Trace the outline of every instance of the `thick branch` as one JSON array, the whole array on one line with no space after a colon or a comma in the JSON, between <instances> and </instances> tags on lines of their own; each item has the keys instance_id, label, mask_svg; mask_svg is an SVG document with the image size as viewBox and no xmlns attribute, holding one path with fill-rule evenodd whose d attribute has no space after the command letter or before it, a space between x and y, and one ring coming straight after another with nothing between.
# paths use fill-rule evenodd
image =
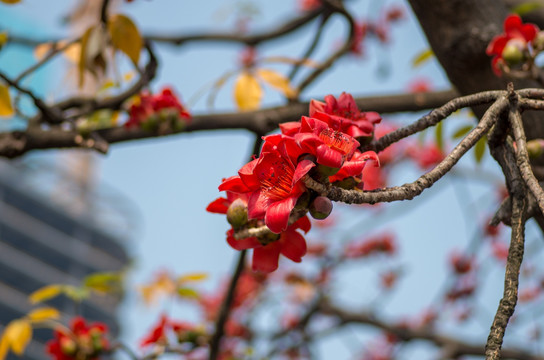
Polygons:
<instances>
[{"instance_id":1,"label":"thick branch","mask_svg":"<svg viewBox=\"0 0 544 360\"><path fill-rule=\"evenodd\" d=\"M202 115L193 117L185 131L221 130L228 129L246 129L261 135L276 129L279 123L297 120L308 112L308 103L294 103L285 106L241 113ZM82 143L77 141L79 134L73 131L68 131L58 128L47 130L36 128L30 128L23 132L18 131L0 134L0 156L12 158L22 155L31 150L61 148L80 148ZM438 106L454 97L456 93L452 90L433 93L384 96L379 97L356 98L357 105L362 109L373 110L383 113L402 111L416 111ZM122 127L95 131L100 137L110 144L141 139L146 139L175 134L175 131L161 132L145 131L140 129L128 130ZM89 110L101 108L120 107L125 96L120 96L100 101L81 98L75 98L58 103L59 108L66 110L86 104ZM137 93L145 83L145 78L141 80L125 93ZM144 72L152 76L157 63L150 63Z\"/></svg>"}]
</instances>

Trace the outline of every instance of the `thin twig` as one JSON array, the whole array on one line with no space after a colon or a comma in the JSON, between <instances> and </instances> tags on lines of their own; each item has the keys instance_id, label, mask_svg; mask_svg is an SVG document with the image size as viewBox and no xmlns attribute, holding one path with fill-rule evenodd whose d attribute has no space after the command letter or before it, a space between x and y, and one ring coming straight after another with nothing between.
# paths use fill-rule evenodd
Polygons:
<instances>
[{"instance_id":1,"label":"thin twig","mask_svg":"<svg viewBox=\"0 0 544 360\"><path fill-rule=\"evenodd\" d=\"M216 360L220 352L220 344L224 331L224 326L228 318L234 297L238 281L245 265L245 257L248 250L242 250L239 255L237 264L229 285L226 295L221 305L220 311L216 321L215 331L210 341L209 360Z\"/></svg>"},{"instance_id":2,"label":"thin twig","mask_svg":"<svg viewBox=\"0 0 544 360\"><path fill-rule=\"evenodd\" d=\"M500 301L490 332L485 349L486 359L489 360L501 359L501 350L503 339L508 322L514 312L517 301L518 293L519 276L524 250L524 238L525 220L527 204L527 198L522 184L522 189L515 189L512 200L511 241L506 264L505 279L503 298Z\"/></svg>"},{"instance_id":3,"label":"thin twig","mask_svg":"<svg viewBox=\"0 0 544 360\"><path fill-rule=\"evenodd\" d=\"M509 120L516 144L516 149L515 153L517 164L521 175L526 184L533 195L543 215L544 215L544 191L540 185L533 172L530 165L525 134L522 121L521 114L515 109L510 112Z\"/></svg>"},{"instance_id":4,"label":"thin twig","mask_svg":"<svg viewBox=\"0 0 544 360\"><path fill-rule=\"evenodd\" d=\"M446 118L456 111L460 109L489 103L506 94L506 91L488 91L453 99L439 108L433 110L427 115L423 117L414 123L391 132L378 139L374 140L365 150L373 150L379 152L383 150L392 144L400 140L437 124L442 120Z\"/></svg>"}]
</instances>

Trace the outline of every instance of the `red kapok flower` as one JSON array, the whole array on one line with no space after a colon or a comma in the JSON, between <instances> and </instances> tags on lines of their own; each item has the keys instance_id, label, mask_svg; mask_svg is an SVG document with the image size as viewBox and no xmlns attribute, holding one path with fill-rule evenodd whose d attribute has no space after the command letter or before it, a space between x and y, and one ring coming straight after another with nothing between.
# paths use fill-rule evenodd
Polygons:
<instances>
[{"instance_id":1,"label":"red kapok flower","mask_svg":"<svg viewBox=\"0 0 544 360\"><path fill-rule=\"evenodd\" d=\"M293 224L287 227L287 229L280 234L279 239L265 244L260 242L257 238L253 237L239 240L234 239L232 230L227 231L227 241L231 247L237 250L254 249L252 264L253 271L271 272L277 269L280 254L295 262L301 262L302 257L306 254L307 247L304 237L296 230L300 229L306 233L311 229L311 223L306 215Z\"/></svg>"},{"instance_id":2,"label":"red kapok flower","mask_svg":"<svg viewBox=\"0 0 544 360\"><path fill-rule=\"evenodd\" d=\"M302 150L303 153L309 153L317 156L317 163L326 166L333 168L340 168L345 160L350 160L354 153L359 146L359 142L352 137L340 131L335 130L323 121L313 118L302 116L300 132L294 135L295 140Z\"/></svg>"},{"instance_id":3,"label":"red kapok flower","mask_svg":"<svg viewBox=\"0 0 544 360\"><path fill-rule=\"evenodd\" d=\"M220 191L249 192L248 209L249 219L263 219L271 231L277 234L287 229L290 212L294 207L299 197L307 190L301 180L315 164L308 160L304 160L295 165L293 158L299 155L300 149L296 148L297 153L293 154L289 149L295 149L294 141L281 135L273 135L265 138L265 142L261 156L242 167L239 172L239 176L230 178L223 182L219 187ZM277 145L266 144L269 140Z\"/></svg>"},{"instance_id":4,"label":"red kapok flower","mask_svg":"<svg viewBox=\"0 0 544 360\"><path fill-rule=\"evenodd\" d=\"M374 167L379 167L380 163L378 156L374 151L368 151L363 153L356 151L351 160L345 162L337 173L329 177L329 181L332 183L333 182L342 180L348 177L354 177L360 180L366 180L361 177L368 160L370 161Z\"/></svg>"},{"instance_id":5,"label":"red kapok flower","mask_svg":"<svg viewBox=\"0 0 544 360\"><path fill-rule=\"evenodd\" d=\"M178 120L182 120L186 123L188 123L191 116L170 88L164 88L159 94L151 94L147 92L142 92L139 97L139 101L132 104L129 110L129 120L125 123L125 127L129 128L134 127L138 127L147 122L154 116L159 117L161 111L169 111L176 116Z\"/></svg>"},{"instance_id":6,"label":"red kapok flower","mask_svg":"<svg viewBox=\"0 0 544 360\"><path fill-rule=\"evenodd\" d=\"M108 331L107 327L104 323L98 322L87 325L85 321L82 317L74 317L70 327L71 333L67 333L63 330L57 329L54 333L55 339L49 341L46 345L46 350L54 359L59 360L84 359L92 359L97 357L104 351L109 349L109 343L106 337Z\"/></svg>"},{"instance_id":7,"label":"red kapok flower","mask_svg":"<svg viewBox=\"0 0 544 360\"><path fill-rule=\"evenodd\" d=\"M352 95L344 92L337 99L331 95L325 96L325 103L315 100L311 100L309 112L309 116L326 122L329 126L335 130L343 132L355 138L372 136L374 129L374 125L380 122L381 118L379 114L375 112L361 112L358 107Z\"/></svg>"},{"instance_id":8,"label":"red kapok flower","mask_svg":"<svg viewBox=\"0 0 544 360\"><path fill-rule=\"evenodd\" d=\"M539 30L537 26L531 23L523 24L522 20L518 15L514 14L508 16L505 20L503 25L504 27L504 33L493 38L486 50L487 55L494 56L492 60L492 67L494 72L499 76L501 75L501 69L500 64L504 62L504 51L511 40L513 46L521 46L522 50L527 48L527 43L533 41Z\"/></svg>"}]
</instances>

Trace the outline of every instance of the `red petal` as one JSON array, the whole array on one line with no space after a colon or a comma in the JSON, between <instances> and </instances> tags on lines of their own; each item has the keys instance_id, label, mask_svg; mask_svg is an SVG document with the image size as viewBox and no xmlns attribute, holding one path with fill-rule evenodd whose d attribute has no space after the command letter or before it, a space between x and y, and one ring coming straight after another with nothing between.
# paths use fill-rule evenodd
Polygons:
<instances>
[{"instance_id":1,"label":"red petal","mask_svg":"<svg viewBox=\"0 0 544 360\"><path fill-rule=\"evenodd\" d=\"M324 112L326 104L322 102L313 99L310 101L309 112L309 116L311 117L313 116L315 112ZM281 129L281 124L280 127Z\"/></svg>"},{"instance_id":2,"label":"red petal","mask_svg":"<svg viewBox=\"0 0 544 360\"><path fill-rule=\"evenodd\" d=\"M520 30L526 41L532 41L536 36L539 30L539 29L536 25L529 23L523 25Z\"/></svg>"},{"instance_id":3,"label":"red petal","mask_svg":"<svg viewBox=\"0 0 544 360\"><path fill-rule=\"evenodd\" d=\"M219 191L229 191L233 192L242 193L249 191L248 187L245 184L239 176L232 176L224 180L219 187L218 186Z\"/></svg>"},{"instance_id":4,"label":"red petal","mask_svg":"<svg viewBox=\"0 0 544 360\"><path fill-rule=\"evenodd\" d=\"M299 196L292 196L285 199L274 202L270 205L266 211L265 222L271 231L277 234L287 229L289 217L291 211L294 207Z\"/></svg>"},{"instance_id":5,"label":"red petal","mask_svg":"<svg viewBox=\"0 0 544 360\"><path fill-rule=\"evenodd\" d=\"M278 241L268 244L265 246L254 249L252 267L253 271L260 271L268 273L274 271L278 268L278 264L280 252L280 245Z\"/></svg>"},{"instance_id":6,"label":"red petal","mask_svg":"<svg viewBox=\"0 0 544 360\"><path fill-rule=\"evenodd\" d=\"M279 125L280 131L281 129L282 134L291 136L299 132L300 128L301 125L299 121L295 121L297 122L288 122L280 124ZM311 109L311 104L310 107Z\"/></svg>"},{"instance_id":7,"label":"red petal","mask_svg":"<svg viewBox=\"0 0 544 360\"><path fill-rule=\"evenodd\" d=\"M508 37L504 35L500 35L495 37L494 37L487 47L486 52L487 55L497 55L501 56L501 55L506 44L509 40L509 37Z\"/></svg>"},{"instance_id":8,"label":"red petal","mask_svg":"<svg viewBox=\"0 0 544 360\"><path fill-rule=\"evenodd\" d=\"M303 160L298 163L294 173L293 180L293 184L295 184L311 170L315 165L315 163L309 160Z\"/></svg>"},{"instance_id":9,"label":"red petal","mask_svg":"<svg viewBox=\"0 0 544 360\"><path fill-rule=\"evenodd\" d=\"M522 24L522 20L519 15L515 14L511 14L505 19L504 24L504 32L507 34L512 33L510 32L516 31L520 28Z\"/></svg>"},{"instance_id":10,"label":"red petal","mask_svg":"<svg viewBox=\"0 0 544 360\"><path fill-rule=\"evenodd\" d=\"M323 144L317 147L316 156L317 154L317 162L322 165L331 167L336 168L340 168L343 162L343 158L342 154L338 151L330 148L327 145Z\"/></svg>"},{"instance_id":11,"label":"red petal","mask_svg":"<svg viewBox=\"0 0 544 360\"><path fill-rule=\"evenodd\" d=\"M296 231L292 230L283 233L279 241L281 244L281 254L282 254L291 260L295 262L301 262L302 258L306 253L307 249L306 243L304 237Z\"/></svg>"},{"instance_id":12,"label":"red petal","mask_svg":"<svg viewBox=\"0 0 544 360\"><path fill-rule=\"evenodd\" d=\"M260 184L257 178L254 173L254 170L258 163L259 159L256 159L251 161L242 167L238 172L239 175L243 183L247 186L248 190L244 192L253 191L259 188Z\"/></svg>"},{"instance_id":13,"label":"red petal","mask_svg":"<svg viewBox=\"0 0 544 360\"><path fill-rule=\"evenodd\" d=\"M297 229L301 229L302 230L306 233L311 229L311 223L308 217L305 215L294 223L294 224L289 227L293 229L293 230Z\"/></svg>"},{"instance_id":14,"label":"red petal","mask_svg":"<svg viewBox=\"0 0 544 360\"><path fill-rule=\"evenodd\" d=\"M207 206L206 211L213 213L226 214L227 211L230 204L230 203L231 202L224 198L220 197L221 198L218 198L212 202Z\"/></svg>"},{"instance_id":15,"label":"red petal","mask_svg":"<svg viewBox=\"0 0 544 360\"><path fill-rule=\"evenodd\" d=\"M272 201L265 196L261 194L261 190L253 192L250 196L248 203L248 219L262 219L265 215L266 210L270 205Z\"/></svg>"}]
</instances>

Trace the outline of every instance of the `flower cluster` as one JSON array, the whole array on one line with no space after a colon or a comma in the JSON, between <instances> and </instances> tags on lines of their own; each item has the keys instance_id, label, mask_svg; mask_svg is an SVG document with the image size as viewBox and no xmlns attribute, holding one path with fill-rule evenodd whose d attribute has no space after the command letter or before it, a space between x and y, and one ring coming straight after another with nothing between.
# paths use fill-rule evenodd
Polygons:
<instances>
[{"instance_id":1,"label":"flower cluster","mask_svg":"<svg viewBox=\"0 0 544 360\"><path fill-rule=\"evenodd\" d=\"M504 33L493 38L486 50L487 55L493 56L492 63L493 71L499 76L504 72L509 72L512 67L518 65L526 66L534 63L527 60L534 60L536 54L544 49L544 35L536 25L530 23L524 24L518 15L509 15L504 22Z\"/></svg>"},{"instance_id":2,"label":"flower cluster","mask_svg":"<svg viewBox=\"0 0 544 360\"><path fill-rule=\"evenodd\" d=\"M129 118L125 124L125 127L130 128L139 127L145 130L154 131L158 129L167 128L176 131L181 131L190 120L191 116L187 110L180 102L171 88L164 88L159 94L151 94L148 92L142 92L134 103L129 107Z\"/></svg>"},{"instance_id":3,"label":"flower cluster","mask_svg":"<svg viewBox=\"0 0 544 360\"><path fill-rule=\"evenodd\" d=\"M299 230L307 233L312 225L305 214L308 210L315 219L325 219L333 209L331 201L308 190L302 180L308 175L319 181L350 189L363 188L363 170L368 160L373 160L376 167L379 163L377 154L371 151L361 153L358 148L362 142L368 142L373 136L374 125L382 119L377 113L359 111L351 95L343 93L338 99L327 95L325 102L311 101L309 117L303 116L300 121L280 124L281 133L263 137L264 141L260 156L242 167L236 176L224 179L218 190L226 192L227 197L217 199L208 206L207 211L225 214L232 227L227 234L227 241L235 250L253 249L253 270L269 272L277 269L280 254L299 263L307 250L305 239ZM235 232L260 227L265 224L271 232L264 235L235 239Z\"/></svg>"},{"instance_id":4,"label":"flower cluster","mask_svg":"<svg viewBox=\"0 0 544 360\"><path fill-rule=\"evenodd\" d=\"M87 325L84 319L80 317L75 317L71 323L71 327L69 332L64 329L57 329L54 333L55 339L51 340L47 343L47 352L56 360L66 360L79 359L83 360L96 358L105 351L109 350L109 343L106 337L108 330L105 324L98 322Z\"/></svg>"}]
</instances>

